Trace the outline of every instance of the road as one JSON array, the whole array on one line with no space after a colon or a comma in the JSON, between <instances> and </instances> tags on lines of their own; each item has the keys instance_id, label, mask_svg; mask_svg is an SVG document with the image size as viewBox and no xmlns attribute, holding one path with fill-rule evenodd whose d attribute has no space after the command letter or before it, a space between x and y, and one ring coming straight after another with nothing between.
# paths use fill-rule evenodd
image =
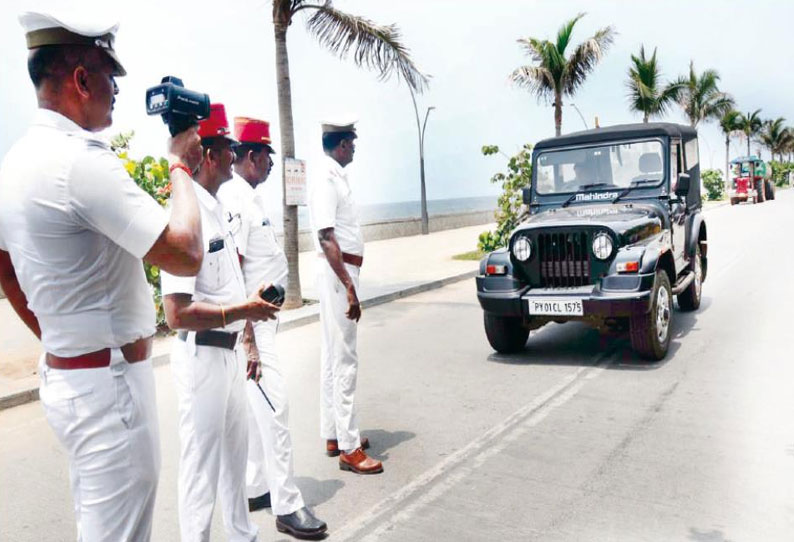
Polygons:
<instances>
[{"instance_id":1,"label":"road","mask_svg":"<svg viewBox=\"0 0 794 542\"><path fill-rule=\"evenodd\" d=\"M472 280L368 309L361 320L359 400L363 433L371 438L373 455L385 462L385 474L365 478L339 471L334 459L324 457L318 433L318 324L313 324L279 334L279 348L289 381L296 474L306 499L329 525L332 540L399 541L658 541L689 540L702 542L791 541L794 534L794 355L790 346L794 319L794 251L794 191L785 191L772 203L717 208L707 213L710 259L702 306L696 313L675 313L671 350L665 361L653 365L636 359L625 336L602 337L582 324L552 324L532 333L525 352L507 357L493 353L485 338ZM74 540L66 461L36 402L0 413L0 541ZM168 366L156 369L164 462L155 519L155 540L178 540L175 477L177 464L176 405ZM263 540L288 540L277 532L267 511L254 513ZM226 539L217 509L213 540Z\"/></svg>"}]
</instances>

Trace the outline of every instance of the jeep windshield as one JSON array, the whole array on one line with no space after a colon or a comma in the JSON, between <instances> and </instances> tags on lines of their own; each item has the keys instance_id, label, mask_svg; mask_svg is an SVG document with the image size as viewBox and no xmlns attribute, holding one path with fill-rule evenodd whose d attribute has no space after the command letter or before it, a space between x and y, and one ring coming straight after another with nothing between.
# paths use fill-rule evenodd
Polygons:
<instances>
[{"instance_id":1,"label":"jeep windshield","mask_svg":"<svg viewBox=\"0 0 794 542\"><path fill-rule=\"evenodd\" d=\"M636 185L657 186L664 180L664 155L662 142L658 140L647 140L615 144L544 151L539 154L536 161L536 192L545 195L621 189Z\"/></svg>"}]
</instances>

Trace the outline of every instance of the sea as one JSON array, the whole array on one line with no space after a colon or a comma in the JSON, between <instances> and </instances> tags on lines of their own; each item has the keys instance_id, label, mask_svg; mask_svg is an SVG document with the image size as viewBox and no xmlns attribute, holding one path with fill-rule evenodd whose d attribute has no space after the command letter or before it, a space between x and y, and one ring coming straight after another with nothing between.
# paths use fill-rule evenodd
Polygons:
<instances>
[{"instance_id":1,"label":"sea","mask_svg":"<svg viewBox=\"0 0 794 542\"><path fill-rule=\"evenodd\" d=\"M421 202L417 200L400 202L369 204L358 204L361 225L380 222L421 217ZM483 197L474 197L427 200L428 213L430 217L442 215L482 211L496 211L498 196L485 196ZM299 229L308 229L310 226L307 206L301 206L298 210ZM278 232L282 229L282 223L281 210L269 209L271 213L271 220L275 225Z\"/></svg>"}]
</instances>

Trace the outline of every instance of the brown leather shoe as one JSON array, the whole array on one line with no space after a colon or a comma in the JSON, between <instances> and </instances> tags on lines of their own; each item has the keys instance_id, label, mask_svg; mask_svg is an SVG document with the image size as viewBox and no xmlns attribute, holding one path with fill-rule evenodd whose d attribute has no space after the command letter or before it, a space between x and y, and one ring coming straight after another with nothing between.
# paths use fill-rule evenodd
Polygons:
<instances>
[{"instance_id":1,"label":"brown leather shoe","mask_svg":"<svg viewBox=\"0 0 794 542\"><path fill-rule=\"evenodd\" d=\"M341 470L350 471L359 474L375 474L383 472L383 467L381 462L367 456L360 446L350 454L340 453L339 460L339 466Z\"/></svg>"},{"instance_id":2,"label":"brown leather shoe","mask_svg":"<svg viewBox=\"0 0 794 542\"><path fill-rule=\"evenodd\" d=\"M330 439L326 441L326 454L330 457L335 457L339 455L340 451L338 447L338 441L335 439ZM370 445L367 437L360 437L361 448L365 450L369 449Z\"/></svg>"}]
</instances>

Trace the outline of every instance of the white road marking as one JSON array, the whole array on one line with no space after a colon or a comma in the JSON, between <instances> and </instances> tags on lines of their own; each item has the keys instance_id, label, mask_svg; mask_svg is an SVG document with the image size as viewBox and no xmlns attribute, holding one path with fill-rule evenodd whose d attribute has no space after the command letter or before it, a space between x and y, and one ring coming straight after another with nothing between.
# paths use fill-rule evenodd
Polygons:
<instances>
[{"instance_id":1,"label":"white road marking","mask_svg":"<svg viewBox=\"0 0 794 542\"><path fill-rule=\"evenodd\" d=\"M395 493L379 502L357 518L332 533L333 540L377 541L381 535L393 529L400 523L407 521L420 509L442 495L467 477L491 457L500 453L528 430L541 422L552 412L575 396L587 382L600 375L612 363L606 359L613 353L607 352L598 357L599 364L594 367L583 367L566 377L561 382L520 409L467 446L452 454ZM369 531L377 521L385 515L388 519ZM426 487L435 483L432 488Z\"/></svg>"}]
</instances>

